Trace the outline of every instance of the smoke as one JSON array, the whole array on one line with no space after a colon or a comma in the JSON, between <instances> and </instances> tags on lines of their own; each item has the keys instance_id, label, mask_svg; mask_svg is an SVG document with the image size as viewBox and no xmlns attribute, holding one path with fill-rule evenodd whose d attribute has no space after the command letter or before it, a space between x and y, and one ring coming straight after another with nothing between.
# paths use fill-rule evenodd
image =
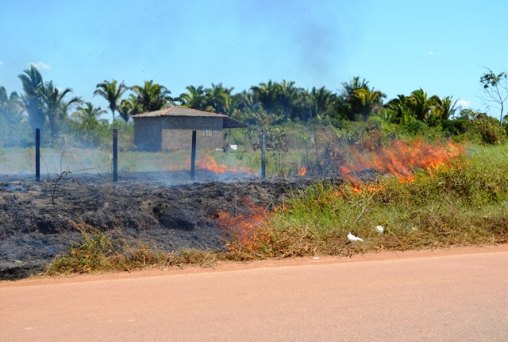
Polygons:
<instances>
[{"instance_id":1,"label":"smoke","mask_svg":"<svg viewBox=\"0 0 508 342\"><path fill-rule=\"evenodd\" d=\"M310 73L312 77L316 82L328 78L330 74L333 74L333 62L337 48L338 42L336 38L338 36L329 28L319 23L311 22L298 29L294 36L295 43L299 44L300 54L300 62L303 70Z\"/></svg>"},{"instance_id":2,"label":"smoke","mask_svg":"<svg viewBox=\"0 0 508 342\"><path fill-rule=\"evenodd\" d=\"M353 4L334 1L323 1L318 4L306 1L277 1L257 0L255 1L243 1L238 13L242 25L252 26L255 34L263 39L262 45L265 49L260 51L261 58L265 57L267 49L272 49L266 62L270 63L273 59L280 58L285 60L279 60L280 69L288 70L291 74L282 76L298 82L303 81L318 86L337 83L339 70L344 62L346 48L353 41L355 37L346 37L343 28L347 25L357 5ZM356 30L352 29L353 34L356 34Z\"/></svg>"}]
</instances>

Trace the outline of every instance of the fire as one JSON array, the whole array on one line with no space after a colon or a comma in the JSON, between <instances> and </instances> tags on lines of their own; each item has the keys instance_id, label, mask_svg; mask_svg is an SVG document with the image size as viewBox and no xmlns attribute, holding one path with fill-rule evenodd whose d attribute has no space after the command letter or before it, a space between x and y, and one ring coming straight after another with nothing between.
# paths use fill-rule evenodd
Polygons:
<instances>
[{"instance_id":1,"label":"fire","mask_svg":"<svg viewBox=\"0 0 508 342\"><path fill-rule=\"evenodd\" d=\"M396 141L388 146L368 152L359 152L355 147L350 147L348 153L350 157L349 161L338 167L340 172L344 178L355 184L361 183L358 177L358 173L365 171L372 171L382 174L390 174L396 177L402 182L412 182L414 179L414 172L419 169L427 172L431 172L437 168L449 164L463 154L463 150L461 147L451 143L433 145L426 143L422 140L418 140L413 143L409 143L400 141Z\"/></svg>"},{"instance_id":2,"label":"fire","mask_svg":"<svg viewBox=\"0 0 508 342\"><path fill-rule=\"evenodd\" d=\"M241 173L254 174L251 168L244 167L232 168L227 166L223 164L220 164L209 155L205 155L205 156L196 162L197 168L214 172L219 174L230 173Z\"/></svg>"},{"instance_id":3,"label":"fire","mask_svg":"<svg viewBox=\"0 0 508 342\"><path fill-rule=\"evenodd\" d=\"M301 166L298 170L298 176L302 177L306 175L307 173L307 168L305 166Z\"/></svg>"},{"instance_id":4,"label":"fire","mask_svg":"<svg viewBox=\"0 0 508 342\"><path fill-rule=\"evenodd\" d=\"M230 241L227 245L228 249L234 252L247 251L251 251L255 249L258 242L266 240L266 236L263 236L262 229L266 219L266 211L264 207L253 203L248 200L245 200L245 204L248 209L248 213L234 215L227 211L221 211L217 213L217 220L219 225L230 237Z\"/></svg>"}]
</instances>

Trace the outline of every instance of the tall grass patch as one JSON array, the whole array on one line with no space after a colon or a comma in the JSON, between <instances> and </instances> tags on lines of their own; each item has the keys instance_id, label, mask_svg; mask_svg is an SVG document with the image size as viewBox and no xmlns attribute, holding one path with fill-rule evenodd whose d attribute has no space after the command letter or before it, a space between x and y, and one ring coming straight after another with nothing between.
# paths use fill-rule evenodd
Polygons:
<instances>
[{"instance_id":1,"label":"tall grass patch","mask_svg":"<svg viewBox=\"0 0 508 342\"><path fill-rule=\"evenodd\" d=\"M447 165L424 172L416 172L413 182L401 182L394 177L386 176L371 184L355 185L348 182L338 186L326 184L316 185L304 191L287 202L282 210L275 212L267 222L264 234L269 231L269 239L258 248L268 256L299 256L316 254L349 255L353 253L380 250L400 250L458 245L500 243L508 241L508 146L486 147L470 147L469 156ZM364 242L350 242L347 238L348 231L362 238ZM379 225L385 228L384 233L377 233L374 228Z\"/></svg>"}]
</instances>

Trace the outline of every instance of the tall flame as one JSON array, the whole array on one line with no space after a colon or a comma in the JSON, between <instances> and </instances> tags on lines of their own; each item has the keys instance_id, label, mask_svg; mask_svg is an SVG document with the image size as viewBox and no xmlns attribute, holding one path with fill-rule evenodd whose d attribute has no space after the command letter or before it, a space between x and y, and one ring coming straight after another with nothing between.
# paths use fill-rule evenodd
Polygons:
<instances>
[{"instance_id":1,"label":"tall flame","mask_svg":"<svg viewBox=\"0 0 508 342\"><path fill-rule=\"evenodd\" d=\"M422 140L418 140L412 143L400 141L396 141L385 147L376 149L370 152L364 152L360 153L357 148L351 147L347 150L350 157L349 161L338 167L340 172L344 178L354 183L358 183L359 181L357 174L362 171L369 170L377 172L381 174L390 174L395 176L402 182L411 182L414 178L414 172L418 169L426 171L430 171L439 167L450 163L457 158L463 153L463 148L452 143L442 144L430 144L426 143Z\"/></svg>"}]
</instances>

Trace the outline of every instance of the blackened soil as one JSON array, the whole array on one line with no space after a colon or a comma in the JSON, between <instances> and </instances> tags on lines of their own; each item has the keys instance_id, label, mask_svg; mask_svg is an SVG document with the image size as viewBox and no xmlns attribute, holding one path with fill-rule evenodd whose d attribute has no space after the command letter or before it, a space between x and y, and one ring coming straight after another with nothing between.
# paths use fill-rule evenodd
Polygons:
<instances>
[{"instance_id":1,"label":"blackened soil","mask_svg":"<svg viewBox=\"0 0 508 342\"><path fill-rule=\"evenodd\" d=\"M283 180L279 179L260 180L244 178L233 182L217 181L206 178L204 182L198 182L173 185L167 181L155 181L151 178L135 177L125 177L119 183L112 183L99 176L69 175L61 179L56 175L37 183L30 179L0 177L0 279L18 279L39 271L58 255L67 252L70 244L79 242L82 238L81 229L94 229L109 233L114 239L137 240L162 251L173 251L186 248L194 248L210 250L220 250L224 248L224 233L218 226L216 219L218 211L228 211L232 213L248 213L251 203L270 209L315 181L308 179Z\"/></svg>"}]
</instances>

